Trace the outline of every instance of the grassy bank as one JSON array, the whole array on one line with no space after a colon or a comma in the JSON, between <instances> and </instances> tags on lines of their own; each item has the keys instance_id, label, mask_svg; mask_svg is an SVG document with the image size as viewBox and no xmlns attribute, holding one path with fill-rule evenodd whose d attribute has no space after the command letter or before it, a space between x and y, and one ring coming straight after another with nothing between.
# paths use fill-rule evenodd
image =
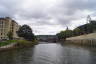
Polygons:
<instances>
[{"instance_id":1,"label":"grassy bank","mask_svg":"<svg viewBox=\"0 0 96 64\"><path fill-rule=\"evenodd\" d=\"M17 40L8 40L6 41L1 41L0 43L0 47L3 46L9 45L9 44L17 42Z\"/></svg>"},{"instance_id":2,"label":"grassy bank","mask_svg":"<svg viewBox=\"0 0 96 64\"><path fill-rule=\"evenodd\" d=\"M22 48L31 47L39 43L37 41L33 41L21 40L6 40L8 41L4 41L0 42L0 51L4 51L11 50L19 48Z\"/></svg>"},{"instance_id":3,"label":"grassy bank","mask_svg":"<svg viewBox=\"0 0 96 64\"><path fill-rule=\"evenodd\" d=\"M17 42L17 46L20 47L28 47L33 46L39 43L36 41L32 41L22 40L18 40Z\"/></svg>"},{"instance_id":4,"label":"grassy bank","mask_svg":"<svg viewBox=\"0 0 96 64\"><path fill-rule=\"evenodd\" d=\"M9 45L13 43L17 43L17 45L21 47L22 46L23 47L27 46L31 45L29 46L35 45L39 42L35 41L32 41L22 40L9 40L5 41L1 41L0 43L0 47L3 46Z\"/></svg>"}]
</instances>

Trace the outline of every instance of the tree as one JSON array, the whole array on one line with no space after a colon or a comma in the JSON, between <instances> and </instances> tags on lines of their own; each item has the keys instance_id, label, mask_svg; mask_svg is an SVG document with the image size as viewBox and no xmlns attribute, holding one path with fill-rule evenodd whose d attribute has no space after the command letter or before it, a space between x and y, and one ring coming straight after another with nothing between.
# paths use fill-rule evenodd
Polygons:
<instances>
[{"instance_id":1,"label":"tree","mask_svg":"<svg viewBox=\"0 0 96 64\"><path fill-rule=\"evenodd\" d=\"M58 38L58 40L64 39L65 41L66 37L65 33L66 32L62 31L61 32L56 34L56 35Z\"/></svg>"},{"instance_id":2,"label":"tree","mask_svg":"<svg viewBox=\"0 0 96 64\"><path fill-rule=\"evenodd\" d=\"M73 32L74 36L82 35L81 34L81 30L78 28L74 29Z\"/></svg>"},{"instance_id":3,"label":"tree","mask_svg":"<svg viewBox=\"0 0 96 64\"><path fill-rule=\"evenodd\" d=\"M72 30L66 30L65 33L66 34L66 38L71 37L73 34Z\"/></svg>"},{"instance_id":4,"label":"tree","mask_svg":"<svg viewBox=\"0 0 96 64\"><path fill-rule=\"evenodd\" d=\"M62 32L56 34L56 36L57 36L59 40L64 40L69 37L71 37L73 33L72 30L68 30L68 29L64 31L60 31Z\"/></svg>"},{"instance_id":5,"label":"tree","mask_svg":"<svg viewBox=\"0 0 96 64\"><path fill-rule=\"evenodd\" d=\"M22 26L21 26L17 32L18 36L21 37L22 37L27 40L34 40L35 38L34 33L33 35L32 30L28 25L24 25Z\"/></svg>"},{"instance_id":6,"label":"tree","mask_svg":"<svg viewBox=\"0 0 96 64\"><path fill-rule=\"evenodd\" d=\"M9 40L13 39L13 34L10 30L7 35L9 39Z\"/></svg>"}]
</instances>

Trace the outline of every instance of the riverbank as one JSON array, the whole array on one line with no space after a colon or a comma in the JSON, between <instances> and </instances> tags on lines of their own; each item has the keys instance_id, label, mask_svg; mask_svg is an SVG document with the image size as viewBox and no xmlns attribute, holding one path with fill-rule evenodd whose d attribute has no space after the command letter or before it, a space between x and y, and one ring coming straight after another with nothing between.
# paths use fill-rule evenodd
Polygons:
<instances>
[{"instance_id":1,"label":"riverbank","mask_svg":"<svg viewBox=\"0 0 96 64\"><path fill-rule=\"evenodd\" d=\"M3 46L0 47L0 51L3 51L16 48L17 43L13 43Z\"/></svg>"},{"instance_id":2,"label":"riverbank","mask_svg":"<svg viewBox=\"0 0 96 64\"><path fill-rule=\"evenodd\" d=\"M6 41L0 42L0 51L3 51L16 48L21 48L30 47L35 45L39 42L35 41L31 41L21 40L10 40Z\"/></svg>"},{"instance_id":3,"label":"riverbank","mask_svg":"<svg viewBox=\"0 0 96 64\"><path fill-rule=\"evenodd\" d=\"M88 34L79 36L67 38L65 42L69 44L73 44L85 46L89 46L96 47L96 33L90 33L92 34Z\"/></svg>"},{"instance_id":4,"label":"riverbank","mask_svg":"<svg viewBox=\"0 0 96 64\"><path fill-rule=\"evenodd\" d=\"M3 46L5 46L15 42L17 42L17 40L7 40L3 41L0 41L0 47Z\"/></svg>"}]
</instances>

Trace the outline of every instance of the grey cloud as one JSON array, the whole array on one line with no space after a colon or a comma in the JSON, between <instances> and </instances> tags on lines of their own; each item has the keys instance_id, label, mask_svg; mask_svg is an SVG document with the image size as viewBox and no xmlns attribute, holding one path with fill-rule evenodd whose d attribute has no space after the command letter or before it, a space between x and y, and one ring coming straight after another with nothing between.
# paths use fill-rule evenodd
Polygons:
<instances>
[{"instance_id":1,"label":"grey cloud","mask_svg":"<svg viewBox=\"0 0 96 64\"><path fill-rule=\"evenodd\" d=\"M51 16L53 13L53 16L57 18L58 21L59 19L59 23L64 24L62 25L67 24L69 24L72 20L76 20L81 18L77 16L74 14L76 13L80 14L79 15L85 10L93 11L94 12L96 8L95 5L96 7L96 1L92 0L69 0L71 1L66 0L68 1L62 0L61 3L57 4L59 5L55 7L56 8L51 9ZM81 11L81 13L80 13L77 11ZM59 16L59 15L61 15L60 19ZM66 4L65 5L65 3L66 3ZM86 16L87 16L87 15L86 14Z\"/></svg>"},{"instance_id":2,"label":"grey cloud","mask_svg":"<svg viewBox=\"0 0 96 64\"><path fill-rule=\"evenodd\" d=\"M20 9L19 6L21 5L17 5L21 3L19 2L22 0L18 1L20 0L9 0L11 1L5 0L0 0L0 16L3 17L8 16L14 18L16 14L17 14Z\"/></svg>"},{"instance_id":3,"label":"grey cloud","mask_svg":"<svg viewBox=\"0 0 96 64\"><path fill-rule=\"evenodd\" d=\"M68 25L73 21L76 20L80 19L80 16L77 15L80 14L78 15L82 15L81 13L85 10L86 10L90 11L95 12L96 6L95 8L96 4L96 1L94 0L57 0L56 4L55 4L51 7L48 5L45 6L40 3L40 5L41 6L37 5L38 4L39 4L38 2L36 5L35 4L33 8L32 5L28 8L26 10L26 7L22 7L22 3L27 0L8 0L10 1L6 0L0 0L0 14L1 18L3 16L9 16L18 20L26 20L26 23L29 25L33 25L38 26L43 25L41 26L45 25L49 25L50 26L54 25L58 25L58 24L63 26ZM50 19L53 19L54 21L55 22L50 22ZM37 31L35 32L41 31L37 29ZM22 21L23 22L18 22L20 23L24 22ZM77 14L75 13L79 13ZM79 11L81 12L78 12Z\"/></svg>"},{"instance_id":4,"label":"grey cloud","mask_svg":"<svg viewBox=\"0 0 96 64\"><path fill-rule=\"evenodd\" d=\"M43 12L38 10L39 11L33 11L27 12L26 10L23 14L22 11L19 15L23 18L30 19L37 19L48 18L48 16L46 15L47 14Z\"/></svg>"}]
</instances>

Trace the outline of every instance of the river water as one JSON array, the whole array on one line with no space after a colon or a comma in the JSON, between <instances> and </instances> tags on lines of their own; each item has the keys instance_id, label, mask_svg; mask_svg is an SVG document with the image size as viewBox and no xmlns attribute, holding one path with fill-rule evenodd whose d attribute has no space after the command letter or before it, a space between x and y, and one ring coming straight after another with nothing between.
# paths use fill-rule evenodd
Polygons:
<instances>
[{"instance_id":1,"label":"river water","mask_svg":"<svg viewBox=\"0 0 96 64\"><path fill-rule=\"evenodd\" d=\"M8 51L0 52L0 64L96 64L96 48L84 48L76 46L67 45L63 45L54 43L42 43L44 44L39 44L31 48L21 49L17 49Z\"/></svg>"}]
</instances>

